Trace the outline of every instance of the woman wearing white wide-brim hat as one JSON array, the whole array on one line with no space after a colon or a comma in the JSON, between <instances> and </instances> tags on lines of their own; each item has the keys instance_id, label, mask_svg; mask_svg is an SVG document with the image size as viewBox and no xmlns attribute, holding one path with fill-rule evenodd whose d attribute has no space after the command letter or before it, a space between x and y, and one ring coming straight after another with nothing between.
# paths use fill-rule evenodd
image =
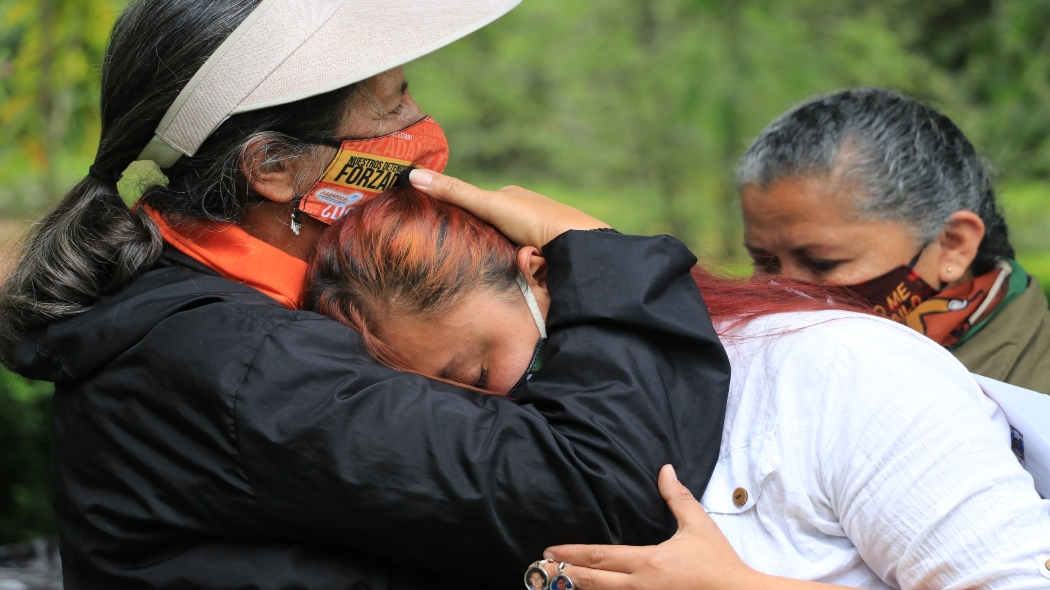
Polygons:
<instances>
[{"instance_id":1,"label":"woman wearing white wide-brim hat","mask_svg":"<svg viewBox=\"0 0 1050 590\"><path fill-rule=\"evenodd\" d=\"M469 581L490 588L520 584L521 568L552 542L650 543L666 537L675 526L654 485L659 466L688 452L703 457L681 479L700 493L715 467L729 380L728 362L688 272L696 260L677 240L572 230L602 229L604 223L537 196L488 218L519 243L544 247L550 264L549 289L566 303L550 309L550 358L521 404L387 369L366 355L359 334L328 318L298 308L308 263L326 222L409 175L411 165L442 169L449 152L441 130L411 99L400 65L469 33L509 11L516 0L137 0L118 19L103 68L101 142L91 170L28 236L17 265L0 290L0 361L28 377L54 381L53 499L60 526L66 588L422 588L408 570L443 585ZM129 209L117 191L118 177L136 160L153 161L168 177Z\"/></svg>"}]
</instances>

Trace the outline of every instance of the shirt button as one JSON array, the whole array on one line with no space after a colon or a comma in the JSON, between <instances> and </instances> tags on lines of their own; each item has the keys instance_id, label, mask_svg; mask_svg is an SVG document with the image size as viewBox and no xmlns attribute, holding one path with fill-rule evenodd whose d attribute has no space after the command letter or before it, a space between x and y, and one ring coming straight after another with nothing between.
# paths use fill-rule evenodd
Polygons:
<instances>
[{"instance_id":1,"label":"shirt button","mask_svg":"<svg viewBox=\"0 0 1050 590\"><path fill-rule=\"evenodd\" d=\"M737 488L734 492L732 497L734 502L735 506L739 507L743 507L747 503L748 497L748 492L743 488Z\"/></svg>"}]
</instances>

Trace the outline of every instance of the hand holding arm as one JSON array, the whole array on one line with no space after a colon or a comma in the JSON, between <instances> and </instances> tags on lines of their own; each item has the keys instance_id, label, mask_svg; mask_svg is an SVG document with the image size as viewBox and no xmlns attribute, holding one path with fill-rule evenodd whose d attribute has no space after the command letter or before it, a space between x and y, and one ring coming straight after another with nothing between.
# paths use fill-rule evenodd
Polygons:
<instances>
[{"instance_id":1,"label":"hand holding arm","mask_svg":"<svg viewBox=\"0 0 1050 590\"><path fill-rule=\"evenodd\" d=\"M691 590L733 590L737 589L760 590L832 590L845 587L768 576L752 569L741 560L720 530L687 488L679 482L672 467L666 465L659 474L659 490L679 523L679 530L669 540L657 546L641 547L591 545L570 545L549 548L543 556L554 561L573 563L564 572L575 582L575 590L626 590L630 589Z\"/></svg>"},{"instance_id":2,"label":"hand holding arm","mask_svg":"<svg viewBox=\"0 0 1050 590\"><path fill-rule=\"evenodd\" d=\"M519 246L542 247L566 231L609 228L609 225L581 211L520 187L511 186L495 191L483 190L458 179L418 168L411 173L411 182L416 189L434 198L457 206L468 211L496 228Z\"/></svg>"}]
</instances>

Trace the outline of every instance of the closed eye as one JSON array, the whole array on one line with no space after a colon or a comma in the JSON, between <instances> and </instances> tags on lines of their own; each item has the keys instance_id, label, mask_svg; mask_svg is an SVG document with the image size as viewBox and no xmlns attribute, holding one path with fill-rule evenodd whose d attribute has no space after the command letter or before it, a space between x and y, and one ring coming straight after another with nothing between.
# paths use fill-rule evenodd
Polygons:
<instances>
[{"instance_id":1,"label":"closed eye","mask_svg":"<svg viewBox=\"0 0 1050 590\"><path fill-rule=\"evenodd\" d=\"M767 274L779 274L780 270L780 262L778 257L774 256L752 255L752 263L756 272Z\"/></svg>"},{"instance_id":2,"label":"closed eye","mask_svg":"<svg viewBox=\"0 0 1050 590\"><path fill-rule=\"evenodd\" d=\"M397 107L390 112L390 114L395 116L401 114L405 106L404 101L409 89L409 85L407 81L405 81L400 85L399 103Z\"/></svg>"},{"instance_id":3,"label":"closed eye","mask_svg":"<svg viewBox=\"0 0 1050 590\"><path fill-rule=\"evenodd\" d=\"M839 266L843 262L838 260L804 259L804 264L813 271L821 274L830 272Z\"/></svg>"},{"instance_id":4,"label":"closed eye","mask_svg":"<svg viewBox=\"0 0 1050 590\"><path fill-rule=\"evenodd\" d=\"M475 384L475 387L483 390L487 388L487 384L489 372L487 368L483 368L480 370L480 374Z\"/></svg>"}]
</instances>

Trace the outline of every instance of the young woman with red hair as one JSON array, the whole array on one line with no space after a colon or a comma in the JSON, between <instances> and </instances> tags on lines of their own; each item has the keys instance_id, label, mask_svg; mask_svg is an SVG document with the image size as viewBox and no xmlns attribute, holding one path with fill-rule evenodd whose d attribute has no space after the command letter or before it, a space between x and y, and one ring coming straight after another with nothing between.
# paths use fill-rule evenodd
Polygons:
<instances>
[{"instance_id":1,"label":"young woman with red hair","mask_svg":"<svg viewBox=\"0 0 1050 590\"><path fill-rule=\"evenodd\" d=\"M698 267L692 272L730 357L732 379L718 463L701 502L723 535L696 535L676 574L658 584L662 588L810 587L813 582L865 588L1037 588L1048 583L1037 567L1050 556L1050 503L1037 497L1030 478L1009 452L1009 429L999 408L985 397L964 367L932 342L889 321L836 304L822 288L804 284L719 278ZM393 367L503 395L522 405L556 403L530 397L529 378L544 379L543 360L562 354L556 345L546 348L546 316L568 300L552 300L546 289L547 267L542 251L532 246L518 248L492 227L463 210L408 188L382 195L351 212L324 236L312 265L310 301L314 308L360 331L372 356ZM625 577L631 566L612 561L591 568L567 567L579 590L601 590L655 582ZM556 540L558 523L551 522L552 540ZM587 359L578 359L583 376Z\"/></svg>"}]
</instances>

